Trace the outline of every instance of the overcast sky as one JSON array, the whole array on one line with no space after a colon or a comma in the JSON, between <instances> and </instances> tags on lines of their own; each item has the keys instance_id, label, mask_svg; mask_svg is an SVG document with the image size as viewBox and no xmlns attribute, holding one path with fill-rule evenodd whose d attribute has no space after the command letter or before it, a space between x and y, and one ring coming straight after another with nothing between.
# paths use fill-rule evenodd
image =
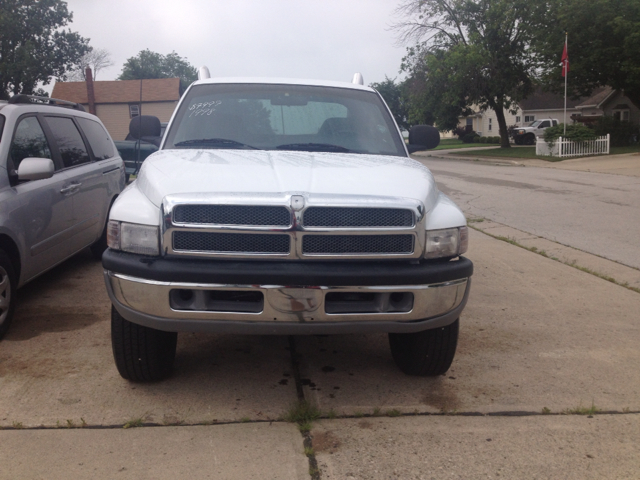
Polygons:
<instances>
[{"instance_id":1,"label":"overcast sky","mask_svg":"<svg viewBox=\"0 0 640 480\"><path fill-rule=\"evenodd\" d=\"M96 80L113 80L118 76L126 59L147 48L164 55L174 51L194 66L208 65L212 76L270 76L351 81L354 72L361 72L366 84L383 81L386 76L400 78L398 70L406 48L395 45L395 35L388 27L398 19L394 15L398 0L116 0L67 0L69 10L73 12L73 22L68 27L89 39L91 47L108 49L115 65L99 72Z\"/></svg>"}]
</instances>

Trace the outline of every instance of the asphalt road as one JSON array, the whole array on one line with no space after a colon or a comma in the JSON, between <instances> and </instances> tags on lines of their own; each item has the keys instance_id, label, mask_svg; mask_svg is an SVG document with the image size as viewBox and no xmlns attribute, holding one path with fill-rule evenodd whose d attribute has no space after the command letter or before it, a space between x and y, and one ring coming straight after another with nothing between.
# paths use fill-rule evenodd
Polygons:
<instances>
[{"instance_id":1,"label":"asphalt road","mask_svg":"<svg viewBox=\"0 0 640 480\"><path fill-rule=\"evenodd\" d=\"M452 198L469 216L486 218L550 240L636 268L640 268L640 178L627 176L508 165L494 165L469 161L447 160L420 157L421 161L430 168L436 179L440 189Z\"/></svg>"}]
</instances>

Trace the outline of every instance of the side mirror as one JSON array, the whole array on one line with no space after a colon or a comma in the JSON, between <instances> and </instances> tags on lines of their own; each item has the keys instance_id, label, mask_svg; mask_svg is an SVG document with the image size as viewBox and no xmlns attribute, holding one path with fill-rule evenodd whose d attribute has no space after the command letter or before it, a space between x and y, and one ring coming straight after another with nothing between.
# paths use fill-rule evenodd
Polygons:
<instances>
[{"instance_id":1,"label":"side mirror","mask_svg":"<svg viewBox=\"0 0 640 480\"><path fill-rule=\"evenodd\" d=\"M409 145L407 146L409 153L431 149L432 149L438 146L440 142L440 136L439 132L435 127L426 125L417 125L412 127L409 132Z\"/></svg>"},{"instance_id":2,"label":"side mirror","mask_svg":"<svg viewBox=\"0 0 640 480\"><path fill-rule=\"evenodd\" d=\"M39 158L29 157L23 159L20 163L18 169L18 179L22 181L31 180L35 180L51 178L53 176L55 169L53 161L47 158Z\"/></svg>"},{"instance_id":3,"label":"side mirror","mask_svg":"<svg viewBox=\"0 0 640 480\"><path fill-rule=\"evenodd\" d=\"M161 137L161 122L157 117L148 115L140 115L131 119L129 126L129 134L135 139L140 139L143 137Z\"/></svg>"}]
</instances>

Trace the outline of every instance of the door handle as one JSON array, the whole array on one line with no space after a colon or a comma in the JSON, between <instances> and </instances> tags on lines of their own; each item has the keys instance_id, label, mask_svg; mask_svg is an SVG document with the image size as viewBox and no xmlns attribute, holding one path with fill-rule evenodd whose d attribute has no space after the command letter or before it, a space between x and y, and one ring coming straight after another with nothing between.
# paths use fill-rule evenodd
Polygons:
<instances>
[{"instance_id":1,"label":"door handle","mask_svg":"<svg viewBox=\"0 0 640 480\"><path fill-rule=\"evenodd\" d=\"M63 194L72 193L78 189L81 185L81 183L73 183L68 186L61 189L60 192L61 193Z\"/></svg>"}]
</instances>

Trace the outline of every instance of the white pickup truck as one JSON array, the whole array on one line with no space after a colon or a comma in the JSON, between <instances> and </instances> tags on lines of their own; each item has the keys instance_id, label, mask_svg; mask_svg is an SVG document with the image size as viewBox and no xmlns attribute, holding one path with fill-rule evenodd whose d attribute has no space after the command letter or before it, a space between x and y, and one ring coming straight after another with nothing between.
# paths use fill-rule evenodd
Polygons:
<instances>
[{"instance_id":1,"label":"white pickup truck","mask_svg":"<svg viewBox=\"0 0 640 480\"><path fill-rule=\"evenodd\" d=\"M529 124L529 126L516 128L513 131L514 142L518 145L535 145L537 137L543 136L546 128L558 125L558 119L542 119L536 120Z\"/></svg>"},{"instance_id":2,"label":"white pickup truck","mask_svg":"<svg viewBox=\"0 0 640 480\"><path fill-rule=\"evenodd\" d=\"M108 227L108 248L103 257L104 276L112 305L112 345L117 368L124 378L134 381L160 380L170 374L176 352L177 331L266 335L325 334L369 332L388 332L392 354L401 371L414 375L437 375L445 373L453 361L457 343L459 319L469 294L473 263L461 255L467 250L468 234L465 217L459 208L438 189L430 171L408 153L436 147L440 134L431 126L413 126L407 147L384 101L376 91L363 85L323 81L233 78L198 80L185 92L169 124L159 150L146 159L136 180L123 192L112 207Z\"/></svg>"}]
</instances>

